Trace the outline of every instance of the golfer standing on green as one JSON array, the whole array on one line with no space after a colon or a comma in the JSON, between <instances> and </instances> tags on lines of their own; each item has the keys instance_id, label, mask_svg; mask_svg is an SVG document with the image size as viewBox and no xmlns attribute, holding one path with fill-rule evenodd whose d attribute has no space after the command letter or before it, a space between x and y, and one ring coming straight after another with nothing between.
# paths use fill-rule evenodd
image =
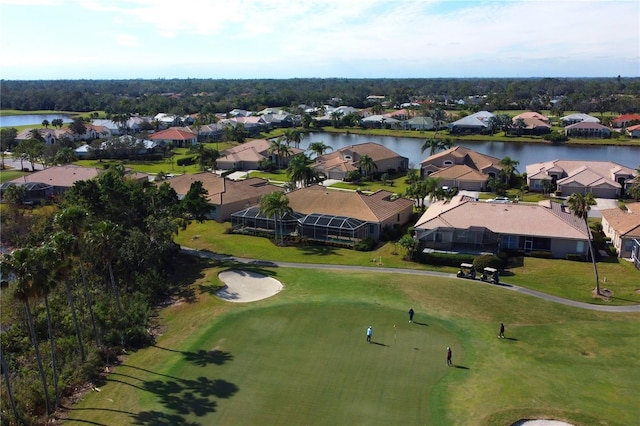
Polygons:
<instances>
[{"instance_id":1,"label":"golfer standing on green","mask_svg":"<svg viewBox=\"0 0 640 426\"><path fill-rule=\"evenodd\" d=\"M369 326L367 329L366 336L367 334L367 342L370 343L371 343L372 333L372 326Z\"/></svg>"}]
</instances>

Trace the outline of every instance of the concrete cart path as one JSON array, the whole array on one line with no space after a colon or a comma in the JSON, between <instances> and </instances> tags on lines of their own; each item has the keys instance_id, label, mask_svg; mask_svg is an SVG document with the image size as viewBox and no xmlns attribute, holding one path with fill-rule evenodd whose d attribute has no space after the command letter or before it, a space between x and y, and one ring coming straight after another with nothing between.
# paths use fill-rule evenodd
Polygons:
<instances>
[{"instance_id":1,"label":"concrete cart path","mask_svg":"<svg viewBox=\"0 0 640 426\"><path fill-rule=\"evenodd\" d=\"M311 269L331 270L379 273L389 273L428 276L435 276L454 279L459 281L466 280L463 278L457 278L455 274L432 271L406 269L402 268L391 268L379 266L366 267L362 266L323 264L316 264L285 262L266 261L255 259L236 258L232 256L213 253L208 251L198 250L182 246L181 249L186 253L203 258L229 261L259 266L272 267L281 267ZM514 291L553 302L588 310L607 312L640 312L640 304L623 306L616 306L598 305L575 301L551 295L534 290L502 282L498 285L484 282L476 279L475 282L498 287L507 290Z\"/></svg>"}]
</instances>

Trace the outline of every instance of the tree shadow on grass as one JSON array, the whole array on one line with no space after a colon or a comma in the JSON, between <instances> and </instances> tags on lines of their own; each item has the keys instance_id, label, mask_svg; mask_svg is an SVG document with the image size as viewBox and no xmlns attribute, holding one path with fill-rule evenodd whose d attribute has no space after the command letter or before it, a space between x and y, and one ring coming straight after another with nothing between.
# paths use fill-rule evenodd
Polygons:
<instances>
[{"instance_id":1,"label":"tree shadow on grass","mask_svg":"<svg viewBox=\"0 0 640 426\"><path fill-rule=\"evenodd\" d=\"M180 353L184 355L185 360L199 366L203 367L209 364L222 365L227 362L233 360L233 356L231 353L219 350L210 350L212 351L198 350L197 352L183 351L163 347L156 345L152 345L156 348L172 352Z\"/></svg>"},{"instance_id":2,"label":"tree shadow on grass","mask_svg":"<svg viewBox=\"0 0 640 426\"><path fill-rule=\"evenodd\" d=\"M200 424L196 422L187 422L182 416L155 411L145 411L131 416L133 425L154 426L199 426Z\"/></svg>"},{"instance_id":3,"label":"tree shadow on grass","mask_svg":"<svg viewBox=\"0 0 640 426\"><path fill-rule=\"evenodd\" d=\"M297 250L301 252L305 255L314 256L320 256L337 255L337 249L336 247L320 245L302 245L297 247Z\"/></svg>"}]
</instances>

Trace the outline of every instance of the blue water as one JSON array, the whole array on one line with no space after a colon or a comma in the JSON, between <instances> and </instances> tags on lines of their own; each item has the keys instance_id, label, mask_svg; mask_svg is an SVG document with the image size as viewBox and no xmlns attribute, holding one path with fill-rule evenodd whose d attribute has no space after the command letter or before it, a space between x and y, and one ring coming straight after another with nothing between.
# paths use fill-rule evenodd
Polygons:
<instances>
[{"instance_id":1,"label":"blue water","mask_svg":"<svg viewBox=\"0 0 640 426\"><path fill-rule=\"evenodd\" d=\"M26 115L20 115L0 116L0 127L14 127L26 125L41 125L44 119L48 120L51 124L51 121L58 118L62 119L64 123L70 123L73 121L69 115L59 114L30 114Z\"/></svg>"},{"instance_id":2,"label":"blue water","mask_svg":"<svg viewBox=\"0 0 640 426\"><path fill-rule=\"evenodd\" d=\"M503 158L507 156L519 162L518 171L523 172L527 164L557 160L611 161L634 169L640 166L640 140L637 146L588 146L580 145L508 143L495 141L487 142L465 142L458 144L475 151L498 158ZM408 158L411 167L419 168L420 163L429 156L429 151L422 152L421 148L426 139L382 136L368 136L348 134L318 133L306 134L299 148L306 149L312 142L322 142L336 150L347 146L369 142L374 142L383 145L397 153Z\"/></svg>"}]
</instances>

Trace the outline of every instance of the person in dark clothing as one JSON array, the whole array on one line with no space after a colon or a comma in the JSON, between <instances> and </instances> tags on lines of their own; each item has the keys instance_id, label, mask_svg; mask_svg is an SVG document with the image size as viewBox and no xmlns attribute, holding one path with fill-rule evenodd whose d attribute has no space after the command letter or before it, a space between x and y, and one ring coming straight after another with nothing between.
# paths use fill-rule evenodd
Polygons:
<instances>
[{"instance_id":1,"label":"person in dark clothing","mask_svg":"<svg viewBox=\"0 0 640 426\"><path fill-rule=\"evenodd\" d=\"M499 333L498 337L501 338L505 338L504 334L505 328L504 324L502 322L500 325Z\"/></svg>"},{"instance_id":2,"label":"person in dark clothing","mask_svg":"<svg viewBox=\"0 0 640 426\"><path fill-rule=\"evenodd\" d=\"M413 308L410 308L409 312L408 310L409 318L409 322L412 323L413 321L414 312Z\"/></svg>"},{"instance_id":3,"label":"person in dark clothing","mask_svg":"<svg viewBox=\"0 0 640 426\"><path fill-rule=\"evenodd\" d=\"M450 366L452 365L452 352L450 347L447 347L447 365Z\"/></svg>"}]
</instances>

